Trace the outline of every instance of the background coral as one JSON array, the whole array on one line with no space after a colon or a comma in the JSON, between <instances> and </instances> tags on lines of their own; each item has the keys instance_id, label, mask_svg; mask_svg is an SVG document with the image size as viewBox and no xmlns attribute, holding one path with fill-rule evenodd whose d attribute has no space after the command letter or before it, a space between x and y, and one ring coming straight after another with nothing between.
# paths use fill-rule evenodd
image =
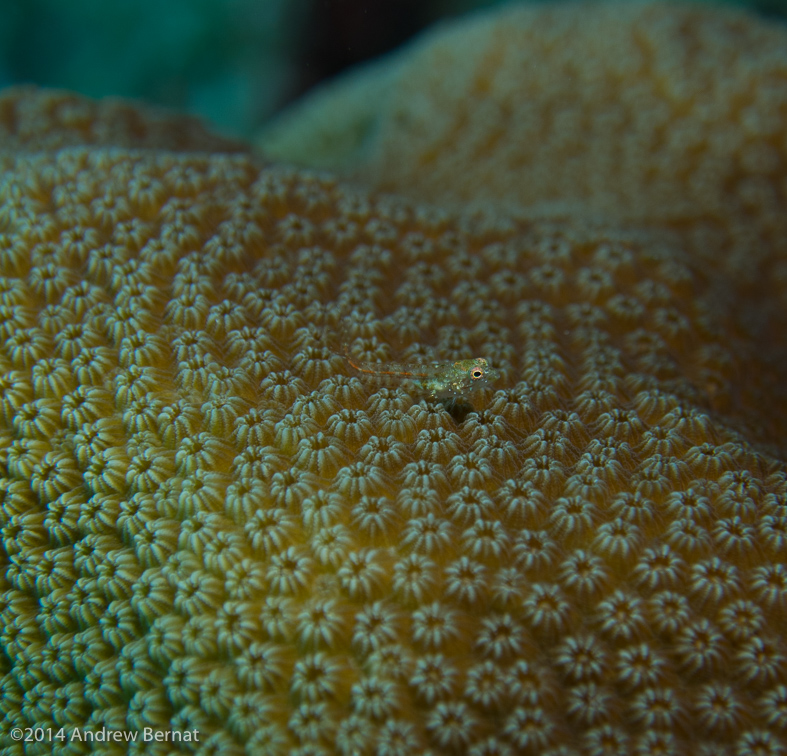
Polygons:
<instances>
[{"instance_id":1,"label":"background coral","mask_svg":"<svg viewBox=\"0 0 787 756\"><path fill-rule=\"evenodd\" d=\"M557 218L580 214L680 231L697 255L709 249L733 266L735 275L760 284L785 256L785 172L787 165L787 59L784 24L766 22L739 10L645 3L518 5L438 29L386 63L350 76L301 104L264 134L260 144L265 153L308 165L315 164L314 147L326 140L325 158L332 166L374 187L440 203L494 202ZM334 145L345 133L355 148L337 156Z\"/></svg>"},{"instance_id":2,"label":"background coral","mask_svg":"<svg viewBox=\"0 0 787 756\"><path fill-rule=\"evenodd\" d=\"M3 109L0 115L0 149L7 153L53 150L71 146L100 145L124 148L148 148L178 151L209 151L231 152L246 151L247 147L241 143L215 135L195 118L129 102L118 98L106 98L101 104L67 91L52 91L41 93L33 87L20 87L5 91L1 104Z\"/></svg>"},{"instance_id":3,"label":"background coral","mask_svg":"<svg viewBox=\"0 0 787 756\"><path fill-rule=\"evenodd\" d=\"M394 48L430 23L483 7L500 4L500 0L175 0L164 3L148 0L104 3L91 0L4 0L0 5L0 86L30 84L74 90L93 97L110 96L132 97L205 117L227 134L249 136L271 115L312 86L326 80L347 67L378 56ZM744 3L784 17L785 0L756 0Z\"/></svg>"},{"instance_id":4,"label":"background coral","mask_svg":"<svg viewBox=\"0 0 787 756\"><path fill-rule=\"evenodd\" d=\"M787 473L783 460L783 398L769 386L769 369L737 320L740 294L734 279L721 294L716 275L656 234L584 222L544 222L491 213L455 214L400 198L375 195L319 174L260 163L247 156L112 147L112 129L100 145L30 151L62 126L61 95L17 90L0 100L0 116L20 151L1 153L0 220L0 519L5 567L0 602L2 732L17 726L199 730L201 742L175 748L200 753L650 753L777 753L784 748ZM329 347L342 329L358 358L432 354L443 360L484 354L504 373L495 389L473 395L460 417L401 388L362 379ZM70 103L127 137L113 107ZM141 111L132 121L144 136L158 127ZM171 744L148 744L132 751L171 753ZM55 751L80 754L91 749L71 741ZM4 739L5 754L23 753L23 746Z\"/></svg>"}]
</instances>

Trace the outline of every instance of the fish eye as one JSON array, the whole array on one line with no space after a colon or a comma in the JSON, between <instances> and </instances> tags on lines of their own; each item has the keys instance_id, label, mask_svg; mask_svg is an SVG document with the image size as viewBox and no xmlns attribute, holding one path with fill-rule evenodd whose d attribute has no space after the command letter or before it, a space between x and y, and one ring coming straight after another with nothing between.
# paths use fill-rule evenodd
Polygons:
<instances>
[{"instance_id":1,"label":"fish eye","mask_svg":"<svg viewBox=\"0 0 787 756\"><path fill-rule=\"evenodd\" d=\"M477 380L483 377L484 373L482 369L477 367L473 369L472 368L471 375L472 379Z\"/></svg>"}]
</instances>

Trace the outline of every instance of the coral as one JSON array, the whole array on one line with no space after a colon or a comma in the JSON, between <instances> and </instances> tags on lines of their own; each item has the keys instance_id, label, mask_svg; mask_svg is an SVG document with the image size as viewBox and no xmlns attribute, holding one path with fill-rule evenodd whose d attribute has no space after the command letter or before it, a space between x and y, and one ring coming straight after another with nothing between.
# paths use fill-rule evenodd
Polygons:
<instances>
[{"instance_id":1,"label":"coral","mask_svg":"<svg viewBox=\"0 0 787 756\"><path fill-rule=\"evenodd\" d=\"M328 165L378 188L441 203L503 202L559 218L588 212L623 221L669 226L702 238L698 250L714 239L714 258L731 256L731 267L756 285L757 262L768 263L766 250L750 248L753 234L783 250L785 145L783 139L786 65L782 24L762 21L740 10L647 3L612 4L552 4L548 9L521 4L446 26L423 37L387 62L346 76L281 115L259 137L262 152L305 165ZM602 299L616 318L634 323L645 314L640 300L612 290L611 274L629 267L632 259L612 240L593 255L592 266L578 266L569 278L584 303ZM659 336L677 339L686 322L661 306L649 316ZM706 351L706 366L720 378L725 368ZM322 155L318 148L339 143L356 147ZM670 266L669 281L680 286L683 266Z\"/></svg>"},{"instance_id":2,"label":"coral","mask_svg":"<svg viewBox=\"0 0 787 756\"><path fill-rule=\"evenodd\" d=\"M66 147L91 144L128 148L149 148L180 151L246 151L242 144L215 136L196 119L168 113L118 99L108 99L98 103L71 93L51 91L43 94L30 87L20 87L4 92L0 122L3 150L20 151L53 150ZM129 200L121 199L126 193L113 193L93 198L95 209L100 202L106 206L108 198L128 203L127 214L131 217L132 207L160 207L168 198L159 181L144 170L135 171L129 166ZM64 254L79 257L81 249L98 250L94 230L84 226L72 226L61 229ZM67 191L64 185L55 190L60 196ZM87 185L81 191L90 191ZM62 269L60 275L67 275Z\"/></svg>"},{"instance_id":3,"label":"coral","mask_svg":"<svg viewBox=\"0 0 787 756\"><path fill-rule=\"evenodd\" d=\"M662 234L672 221L655 213L649 230L585 217L543 220L493 209L462 212L368 191L318 173L261 162L169 120L162 136L159 115L22 89L0 96L0 126L9 136L0 155L0 516L4 569L0 587L0 714L5 727L42 724L199 729L205 753L697 753L730 746L740 753L783 751L787 654L781 632L786 608L784 399L772 386L786 376L766 345L777 340L744 281L708 267L686 234ZM483 354L501 374L497 382L455 402L431 400L412 387L355 372L340 352L347 339L370 359L458 359ZM651 18L650 39L673 40L672 11L635 7L613 22L603 6L588 28L636 28ZM748 41L756 24L730 12L690 10L711 37L733 27ZM765 258L779 251L754 213L752 243ZM765 128L774 113L769 102L747 105L747 123ZM562 10L502 11L503 32L511 13L560 21ZM470 55L451 58L459 84L476 63ZM565 19L553 31L558 77ZM489 60L486 86L492 88L502 61ZM621 192L633 203L637 193L621 178ZM510 54L510 38L501 32L500 55ZM771 44L764 31L752 57ZM666 146L662 171L676 164ZM742 79L760 82L755 64Z\"/></svg>"}]
</instances>

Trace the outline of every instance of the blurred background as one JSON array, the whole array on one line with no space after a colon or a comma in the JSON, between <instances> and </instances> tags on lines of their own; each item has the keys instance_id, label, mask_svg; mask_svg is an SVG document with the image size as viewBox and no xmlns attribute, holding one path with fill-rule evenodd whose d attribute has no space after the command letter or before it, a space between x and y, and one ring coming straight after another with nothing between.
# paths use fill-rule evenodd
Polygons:
<instances>
[{"instance_id":1,"label":"blurred background","mask_svg":"<svg viewBox=\"0 0 787 756\"><path fill-rule=\"evenodd\" d=\"M136 98L205 117L222 133L248 138L271 116L308 89L348 67L391 50L435 21L499 4L506 0L0 0L0 86L29 83L75 90L94 97L116 95ZM787 16L787 0L752 0L746 3L764 14Z\"/></svg>"}]
</instances>

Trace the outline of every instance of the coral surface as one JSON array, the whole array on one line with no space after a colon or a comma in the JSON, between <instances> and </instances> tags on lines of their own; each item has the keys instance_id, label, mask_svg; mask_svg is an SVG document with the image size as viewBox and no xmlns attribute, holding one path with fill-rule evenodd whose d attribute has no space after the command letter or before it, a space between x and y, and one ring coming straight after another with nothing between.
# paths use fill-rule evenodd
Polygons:
<instances>
[{"instance_id":1,"label":"coral surface","mask_svg":"<svg viewBox=\"0 0 787 756\"><path fill-rule=\"evenodd\" d=\"M728 261L736 276L761 283L761 273L787 254L784 176L787 169L787 32L783 23L761 20L740 10L660 3L608 3L517 5L440 28L376 67L347 76L308 98L273 123L261 136L260 147L270 154L307 165L322 164L361 179L372 187L438 203L499 202L556 218L588 214L680 231L694 253Z\"/></svg>"},{"instance_id":2,"label":"coral surface","mask_svg":"<svg viewBox=\"0 0 787 756\"><path fill-rule=\"evenodd\" d=\"M742 282L708 266L676 229L635 228L578 217L550 221L488 211L455 212L354 187L325 175L261 162L195 130L153 149L161 118L56 94L17 90L0 98L0 168L0 523L4 566L0 588L0 711L3 754L39 753L404 754L779 754L787 741L787 479L783 367L772 358L777 332ZM355 361L486 358L502 375L456 404L424 400L413 387L356 372L340 351L345 346ZM93 743L70 738L88 730L179 732L179 742ZM13 727L64 728L67 742L13 743Z\"/></svg>"}]
</instances>

